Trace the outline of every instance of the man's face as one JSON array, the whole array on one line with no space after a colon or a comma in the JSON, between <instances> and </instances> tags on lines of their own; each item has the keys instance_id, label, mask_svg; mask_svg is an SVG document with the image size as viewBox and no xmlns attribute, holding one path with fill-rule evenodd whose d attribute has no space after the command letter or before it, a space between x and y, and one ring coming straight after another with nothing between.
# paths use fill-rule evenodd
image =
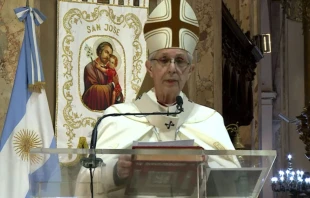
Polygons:
<instances>
[{"instance_id":1,"label":"man's face","mask_svg":"<svg viewBox=\"0 0 310 198\"><path fill-rule=\"evenodd\" d=\"M110 58L110 56L112 53L112 49L107 45L104 46L99 58L100 58L100 60L103 64L107 64Z\"/></svg>"},{"instance_id":2,"label":"man's face","mask_svg":"<svg viewBox=\"0 0 310 198\"><path fill-rule=\"evenodd\" d=\"M111 56L110 60L109 65L111 69L115 69L116 65L116 63L115 58L112 58Z\"/></svg>"},{"instance_id":3,"label":"man's face","mask_svg":"<svg viewBox=\"0 0 310 198\"><path fill-rule=\"evenodd\" d=\"M176 49L170 48L172 49L163 49L158 51L153 59L154 60L147 61L146 64L147 69L150 75L153 79L154 85L156 92L161 92L164 94L173 94L177 95L183 88L186 82L189 78L190 74L194 68L194 65L190 64L189 63L187 52L181 49ZM170 63L171 59L174 59L174 62L181 63L185 63L183 67L179 66L183 64ZM166 62L166 64L162 63Z\"/></svg>"}]
</instances>

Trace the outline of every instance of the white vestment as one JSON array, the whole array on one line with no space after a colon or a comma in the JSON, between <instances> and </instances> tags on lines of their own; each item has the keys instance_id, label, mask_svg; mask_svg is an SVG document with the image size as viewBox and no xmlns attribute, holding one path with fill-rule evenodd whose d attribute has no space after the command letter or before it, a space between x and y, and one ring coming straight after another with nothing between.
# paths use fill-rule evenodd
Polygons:
<instances>
[{"instance_id":1,"label":"white vestment","mask_svg":"<svg viewBox=\"0 0 310 198\"><path fill-rule=\"evenodd\" d=\"M210 108L193 103L182 92L180 95L183 99L183 104L184 112L176 116L171 116L161 115L142 117L131 116L111 117L104 118L98 128L98 134L97 149L130 149L133 141L147 141L151 142L160 141L182 140L193 139L196 145L203 147L206 150L234 150L234 148L224 124L222 116L217 112ZM158 112L176 112L176 104L168 107L158 104L153 88L139 99L132 103L126 103L114 105L105 110L105 114L119 113ZM113 169L118 159L118 155L106 155L101 157L106 165L103 169L96 169L95 174L100 174L104 179L100 187L96 186L94 192L96 197L117 197L121 198L124 193L124 187L116 187L113 178ZM79 182L90 182L89 169L82 168L77 178L76 195L86 195L81 197L90 197L90 189L89 184L79 184ZM235 167L239 164L236 159L228 156L224 157L214 156L208 156L208 165L211 167Z\"/></svg>"}]
</instances>

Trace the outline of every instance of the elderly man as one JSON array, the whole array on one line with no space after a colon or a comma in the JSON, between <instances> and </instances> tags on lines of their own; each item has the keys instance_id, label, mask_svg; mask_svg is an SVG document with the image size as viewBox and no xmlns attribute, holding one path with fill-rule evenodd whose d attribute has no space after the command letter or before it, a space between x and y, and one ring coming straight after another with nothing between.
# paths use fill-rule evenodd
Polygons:
<instances>
[{"instance_id":1,"label":"elderly man","mask_svg":"<svg viewBox=\"0 0 310 198\"><path fill-rule=\"evenodd\" d=\"M234 149L224 125L222 116L214 110L191 102L182 91L184 86L194 69L193 58L193 53L198 40L198 35L199 31L197 19L192 9L185 0L163 0L155 9L151 14L144 29L145 38L148 46L149 56L145 64L148 74L152 78L154 87L134 102L114 105L106 110L104 114L132 112L130 113L163 112L177 112L176 97L180 95L183 99L183 104L184 112L176 116L158 115L143 117L126 116L120 117L108 117L102 121L98 128L98 137L97 148L108 149L108 148L119 149L126 149L131 148L133 141L147 141L151 142L181 140L193 139L196 145L200 146L207 150L215 150ZM100 170L104 180L102 187L96 190L95 194L108 197L121 197L124 193L124 183L129 175L131 166L132 165L130 156L123 155L119 156L102 156L104 162L106 166ZM214 156L210 156L208 160L209 166L224 167L234 167L239 163L232 159L226 159ZM77 194L89 194L89 185L77 185ZM78 182L89 181L88 170L83 169L79 175Z\"/></svg>"}]
</instances>

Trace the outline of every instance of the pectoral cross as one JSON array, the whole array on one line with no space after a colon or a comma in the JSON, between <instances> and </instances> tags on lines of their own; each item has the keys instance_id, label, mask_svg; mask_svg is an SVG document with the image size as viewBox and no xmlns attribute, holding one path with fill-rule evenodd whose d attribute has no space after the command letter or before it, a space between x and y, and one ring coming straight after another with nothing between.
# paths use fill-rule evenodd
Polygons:
<instances>
[{"instance_id":1,"label":"pectoral cross","mask_svg":"<svg viewBox=\"0 0 310 198\"><path fill-rule=\"evenodd\" d=\"M169 123L165 123L165 124L168 130L169 129L170 129L171 126L174 126L174 124L171 120Z\"/></svg>"}]
</instances>

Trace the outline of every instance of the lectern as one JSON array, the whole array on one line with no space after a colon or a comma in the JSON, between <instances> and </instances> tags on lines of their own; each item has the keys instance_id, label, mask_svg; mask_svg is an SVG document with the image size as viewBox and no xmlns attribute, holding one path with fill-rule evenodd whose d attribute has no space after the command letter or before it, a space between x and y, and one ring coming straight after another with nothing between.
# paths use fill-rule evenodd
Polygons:
<instances>
[{"instance_id":1,"label":"lectern","mask_svg":"<svg viewBox=\"0 0 310 198\"><path fill-rule=\"evenodd\" d=\"M179 149L100 149L93 150L83 149L41 149L37 148L30 151L31 155L35 155L59 160L58 167L47 167L44 171L49 172L49 177L29 176L32 197L84 197L91 197L89 194L76 190L76 186L83 186L90 189L90 179L83 181L77 180L77 177L83 167L80 162L74 165L61 162L68 156L79 159L87 158L88 155L93 154L102 159L102 163L93 171L93 181L94 197L112 197L125 198L136 197L153 198L157 197L207 198L258 197L276 157L276 151L268 150L201 150ZM130 176L123 184L115 189L104 191L106 184L111 176L109 176L107 170L113 171L113 168L109 168L111 159L116 159L119 154L132 155L132 170ZM232 159L238 162L236 165L221 163Z\"/></svg>"}]
</instances>

